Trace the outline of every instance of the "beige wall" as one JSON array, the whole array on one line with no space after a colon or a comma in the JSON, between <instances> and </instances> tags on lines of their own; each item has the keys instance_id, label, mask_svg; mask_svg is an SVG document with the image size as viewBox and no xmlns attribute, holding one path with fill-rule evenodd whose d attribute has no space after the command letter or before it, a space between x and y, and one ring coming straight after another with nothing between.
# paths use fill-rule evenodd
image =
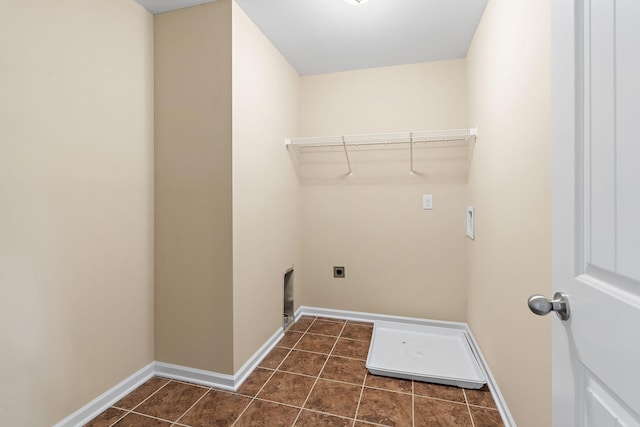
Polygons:
<instances>
[{"instance_id":1,"label":"beige wall","mask_svg":"<svg viewBox=\"0 0 640 427\"><path fill-rule=\"evenodd\" d=\"M269 41L234 2L233 9L233 207L234 370L238 370L251 356L282 324L283 302L283 274L287 268L298 265L298 181L284 144L284 138L295 133L298 115L298 98L299 76ZM296 275L293 286L300 286Z\"/></svg>"},{"instance_id":2,"label":"beige wall","mask_svg":"<svg viewBox=\"0 0 640 427\"><path fill-rule=\"evenodd\" d=\"M153 17L131 0L64 1L33 0L3 3L0 19L0 185L0 424L15 426L44 426L56 423L153 360Z\"/></svg>"},{"instance_id":3,"label":"beige wall","mask_svg":"<svg viewBox=\"0 0 640 427\"><path fill-rule=\"evenodd\" d=\"M519 426L550 425L550 319L529 315L523 302L532 293L550 294L549 2L491 0L466 60L399 66L300 78L232 0L226 0L155 16L155 237L155 357L154 352L153 57L153 17L131 0L68 1L62 5L34 0L7 4L0 15L0 324L2 379L0 406L3 422L16 426L49 425L63 418L154 359L224 373L236 372L281 324L282 274L295 264L296 304L469 322ZM354 175L346 178L342 153L286 153L283 136L310 136L465 127L477 124L481 132L469 162L466 148L416 149L416 175L408 176L408 151L355 149L351 156ZM467 202L476 205L476 241L464 238L464 207ZM422 211L421 194L434 194L434 211ZM346 265L347 279L332 279L332 265Z\"/></svg>"},{"instance_id":4,"label":"beige wall","mask_svg":"<svg viewBox=\"0 0 640 427\"><path fill-rule=\"evenodd\" d=\"M303 285L302 305L459 321L466 320L466 254L464 237L467 154L465 147L416 148L415 168L419 173L409 177L409 147L399 149L368 150L354 149L350 156L354 176L345 176L347 166L343 153L309 149L294 155L301 183L301 205ZM466 67L464 59L303 77L301 81L299 136L323 136L363 133L468 128ZM433 194L435 208L431 211L422 210L422 194ZM336 279L332 277L334 265L346 266L346 279Z\"/></svg>"},{"instance_id":5,"label":"beige wall","mask_svg":"<svg viewBox=\"0 0 640 427\"><path fill-rule=\"evenodd\" d=\"M155 177L156 237L155 254L156 296L155 324L156 360L228 374L233 373L232 349L233 343L232 271L231 82L231 0L212 3L162 14L155 15L156 99L155 129L156 136Z\"/></svg>"},{"instance_id":6,"label":"beige wall","mask_svg":"<svg viewBox=\"0 0 640 427\"><path fill-rule=\"evenodd\" d=\"M470 169L467 201L475 206L476 221L475 242L468 241L469 261L469 285L468 320L519 427L551 425L551 319L533 316L526 307L527 296L536 293L551 296L550 261L550 163L550 1L492 0L488 5L467 57L468 65L471 121L478 124L480 136L474 150Z\"/></svg>"}]
</instances>

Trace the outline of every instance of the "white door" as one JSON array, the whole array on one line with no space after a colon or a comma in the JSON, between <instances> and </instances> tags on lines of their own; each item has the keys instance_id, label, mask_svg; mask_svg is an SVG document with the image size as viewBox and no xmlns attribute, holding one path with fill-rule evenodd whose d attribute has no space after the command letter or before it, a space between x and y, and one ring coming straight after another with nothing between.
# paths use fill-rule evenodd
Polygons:
<instances>
[{"instance_id":1,"label":"white door","mask_svg":"<svg viewBox=\"0 0 640 427\"><path fill-rule=\"evenodd\" d=\"M582 426L604 427L625 426L640 426L640 0L552 0L552 94L553 162L553 289L567 293L571 316L568 321L553 320L553 418L555 427Z\"/></svg>"}]
</instances>

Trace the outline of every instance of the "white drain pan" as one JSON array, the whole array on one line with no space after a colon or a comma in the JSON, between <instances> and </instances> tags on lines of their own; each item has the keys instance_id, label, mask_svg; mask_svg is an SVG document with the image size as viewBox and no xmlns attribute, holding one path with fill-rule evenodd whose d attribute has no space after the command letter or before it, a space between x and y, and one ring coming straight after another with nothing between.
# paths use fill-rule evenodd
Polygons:
<instances>
[{"instance_id":1,"label":"white drain pan","mask_svg":"<svg viewBox=\"0 0 640 427\"><path fill-rule=\"evenodd\" d=\"M389 322L376 322L367 360L366 367L372 374L455 386L473 389L480 389L486 381L478 363L474 356L464 331L438 327Z\"/></svg>"}]
</instances>

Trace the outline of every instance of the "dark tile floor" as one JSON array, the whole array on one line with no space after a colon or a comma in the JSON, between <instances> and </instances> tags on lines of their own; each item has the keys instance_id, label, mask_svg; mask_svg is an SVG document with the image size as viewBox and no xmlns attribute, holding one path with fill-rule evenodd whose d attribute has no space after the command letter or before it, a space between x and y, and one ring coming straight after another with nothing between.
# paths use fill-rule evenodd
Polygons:
<instances>
[{"instance_id":1,"label":"dark tile floor","mask_svg":"<svg viewBox=\"0 0 640 427\"><path fill-rule=\"evenodd\" d=\"M488 388L472 390L376 376L368 374L365 365L372 329L372 324L323 318L303 317L289 328L284 337L235 393L156 377L152 378L86 425L93 427L184 426L196 427L215 426L358 426L406 426L411 427L434 426L491 427L504 426Z\"/></svg>"}]
</instances>

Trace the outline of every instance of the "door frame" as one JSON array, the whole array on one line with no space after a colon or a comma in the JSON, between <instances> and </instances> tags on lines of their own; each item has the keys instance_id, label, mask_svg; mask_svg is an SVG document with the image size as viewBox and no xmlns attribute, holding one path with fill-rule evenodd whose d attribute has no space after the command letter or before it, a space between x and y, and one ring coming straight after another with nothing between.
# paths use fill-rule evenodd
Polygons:
<instances>
[{"instance_id":1,"label":"door frame","mask_svg":"<svg viewBox=\"0 0 640 427\"><path fill-rule=\"evenodd\" d=\"M581 74L578 31L579 0L551 0L551 111L552 165L552 282L553 293L562 290L563 280L567 275L566 269L577 266L575 239L578 235L576 228L576 216L583 201L577 198L576 184L580 181L576 177L583 172L576 159L579 154L579 143L583 126L580 97L582 81ZM561 427L581 425L576 410L576 380L581 377L575 373L571 362L570 333L570 324L554 318L552 322L552 388L553 426Z\"/></svg>"}]
</instances>

